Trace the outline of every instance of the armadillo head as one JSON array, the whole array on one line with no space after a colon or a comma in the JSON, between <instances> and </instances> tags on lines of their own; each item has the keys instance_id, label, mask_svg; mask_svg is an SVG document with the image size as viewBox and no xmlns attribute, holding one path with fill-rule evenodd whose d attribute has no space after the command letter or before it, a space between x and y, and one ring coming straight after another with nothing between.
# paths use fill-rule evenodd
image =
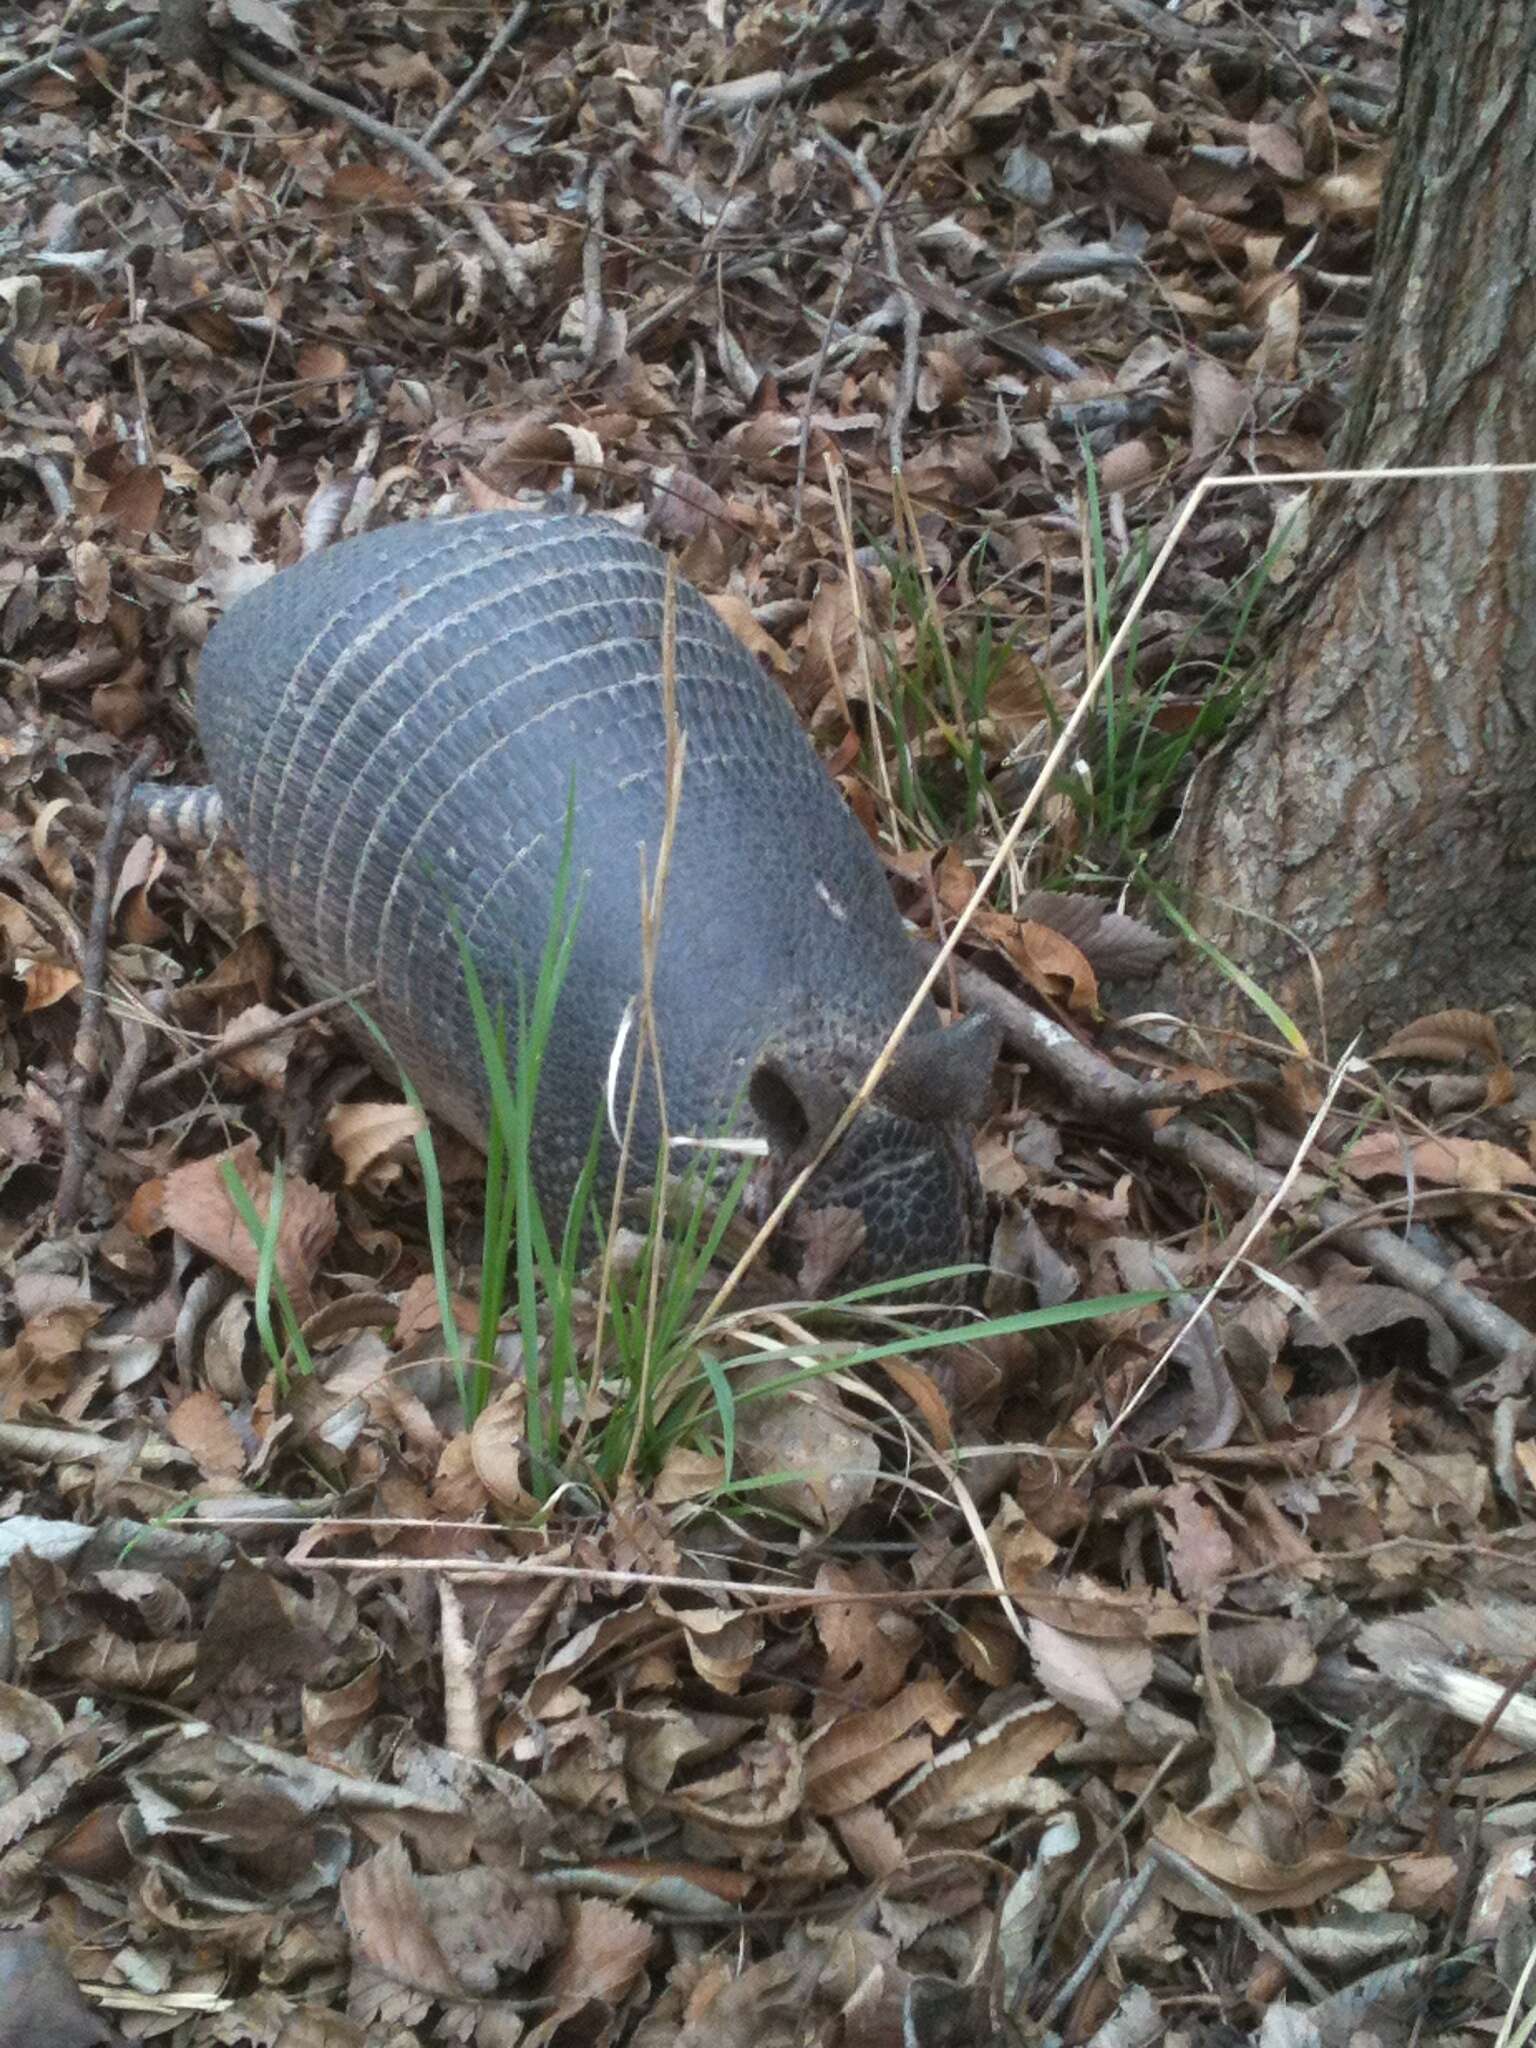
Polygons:
<instances>
[{"instance_id":1,"label":"armadillo head","mask_svg":"<svg viewBox=\"0 0 1536 2048\"><path fill-rule=\"evenodd\" d=\"M859 1243L835 1277L840 1289L985 1259L985 1207L975 1163L970 1129L983 1113L998 1048L998 1029L990 1019L976 1014L952 1029L915 1031L904 1040L878 1089L807 1183L790 1227L791 1238L814 1239L817 1211L848 1211L863 1225ZM775 1196L816 1153L872 1063L873 1053L852 1068L845 1053L830 1062L824 1042L765 1050L755 1065L749 1090L751 1108L770 1145L769 1191ZM934 1298L969 1296L977 1291L973 1282L932 1289Z\"/></svg>"}]
</instances>

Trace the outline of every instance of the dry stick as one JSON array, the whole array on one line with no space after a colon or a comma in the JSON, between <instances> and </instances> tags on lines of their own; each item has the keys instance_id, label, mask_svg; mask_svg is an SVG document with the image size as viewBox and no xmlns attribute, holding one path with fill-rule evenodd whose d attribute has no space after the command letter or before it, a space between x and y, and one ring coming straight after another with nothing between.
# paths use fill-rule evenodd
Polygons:
<instances>
[{"instance_id":1,"label":"dry stick","mask_svg":"<svg viewBox=\"0 0 1536 2048\"><path fill-rule=\"evenodd\" d=\"M484 1733L479 1710L475 1648L469 1634L455 1581L447 1574L437 1584L442 1655L445 1747L455 1754L483 1761L486 1755Z\"/></svg>"},{"instance_id":2,"label":"dry stick","mask_svg":"<svg viewBox=\"0 0 1536 2048\"><path fill-rule=\"evenodd\" d=\"M1457 1760L1451 1774L1438 1795L1424 1836L1430 1844L1438 1844L1439 1830L1466 1773L1481 1757L1483 1749L1522 1690L1536 1672L1536 1656L1531 1656L1517 1669L1493 1699L1475 1732ZM1530 1748L1530 1731L1527 1727L1525 1742L1520 1746ZM1464 1680L1469 1674L1457 1672L1457 1680ZM1438 1697L1442 1704L1445 1698L1442 1692Z\"/></svg>"},{"instance_id":3,"label":"dry stick","mask_svg":"<svg viewBox=\"0 0 1536 2048\"><path fill-rule=\"evenodd\" d=\"M869 639L864 612L862 575L857 560L857 549L849 507L846 474L837 458L828 450L825 460L829 493L844 553L845 579L854 612L856 660L866 703L873 707L879 701L870 671ZM877 730L874 754L887 819L892 822L892 835L899 851L901 847L900 819L885 746L879 742ZM830 669L848 727L852 730L855 722L842 696L842 684L834 663Z\"/></svg>"},{"instance_id":4,"label":"dry stick","mask_svg":"<svg viewBox=\"0 0 1536 2048\"><path fill-rule=\"evenodd\" d=\"M509 44L520 36L532 13L531 0L522 0L520 4L500 27L483 56L450 99L432 118L422 132L420 140L423 147L429 147L477 93L498 57Z\"/></svg>"},{"instance_id":5,"label":"dry stick","mask_svg":"<svg viewBox=\"0 0 1536 2048\"><path fill-rule=\"evenodd\" d=\"M1281 475L1204 477L1196 484L1171 523L1166 536L1088 680L1079 701L1043 763L1030 792L928 968L876 1060L818 1150L794 1178L720 1286L699 1323L707 1324L735 1291L752 1262L777 1229L812 1176L877 1089L905 1035L923 1008L978 910L983 906L1086 720L1109 669L1122 650L1196 511L1208 495L1219 490L1334 482L1408 480L1536 472L1536 462L1344 470ZM1426 1258L1401 1244L1391 1255L1398 1275L1414 1269L1422 1278L1402 1283L1432 1300L1452 1320L1452 1296L1446 1277ZM1499 1352L1524 1349L1531 1334L1489 1305L1476 1304L1463 1291L1459 1307L1475 1306L1481 1330L1501 1333L1490 1347ZM1328 1223L1348 1220L1342 1205L1322 1205Z\"/></svg>"},{"instance_id":6,"label":"dry stick","mask_svg":"<svg viewBox=\"0 0 1536 2048\"><path fill-rule=\"evenodd\" d=\"M405 157L440 188L449 188L458 183L454 175L433 153L401 130L269 64L235 45L224 45L223 56L251 78L330 117L342 120L373 140ZM465 195L457 201L495 265L510 294L523 306L533 306L537 295L522 259L493 223L482 203Z\"/></svg>"},{"instance_id":7,"label":"dry stick","mask_svg":"<svg viewBox=\"0 0 1536 2048\"><path fill-rule=\"evenodd\" d=\"M1449 1324L1480 1350L1496 1358L1529 1354L1533 1348L1533 1333L1494 1304L1471 1293L1440 1265L1386 1228L1362 1225L1351 1205L1334 1197L1318 1201L1314 1212L1319 1222L1376 1272L1437 1308ZM1213 1133L1192 1125L1171 1124L1147 1136L1150 1145L1186 1160L1236 1191L1262 1198L1280 1176L1248 1160ZM1321 1185L1308 1177L1298 1182L1298 1189L1310 1198Z\"/></svg>"},{"instance_id":8,"label":"dry stick","mask_svg":"<svg viewBox=\"0 0 1536 2048\"><path fill-rule=\"evenodd\" d=\"M141 1099L151 1097L202 1071L219 1060L241 1053L371 993L376 985L371 979L350 990L322 999L270 1021L250 1027L187 1056L153 1077L140 1090Z\"/></svg>"},{"instance_id":9,"label":"dry stick","mask_svg":"<svg viewBox=\"0 0 1536 2048\"><path fill-rule=\"evenodd\" d=\"M1047 1076L1090 1115L1119 1128L1139 1145L1179 1158L1246 1199L1267 1202L1282 1188L1282 1174L1256 1162L1217 1134L1193 1124L1174 1121L1157 1127L1148 1120L1149 1111L1169 1106L1193 1106L1199 1095L1146 1085L1125 1074L1102 1055L999 984L975 964L956 967L957 986L968 1007L984 1010L996 1020L1014 1051ZM1377 1273L1436 1306L1465 1339L1496 1357L1520 1352L1532 1343L1531 1332L1499 1308L1470 1292L1448 1272L1386 1227L1370 1224L1351 1203L1323 1195L1324 1183L1311 1173L1296 1179L1296 1193L1314 1205L1313 1216L1328 1236L1336 1236ZM938 949L923 945L930 957Z\"/></svg>"},{"instance_id":10,"label":"dry stick","mask_svg":"<svg viewBox=\"0 0 1536 2048\"><path fill-rule=\"evenodd\" d=\"M456 1580L532 1578L627 1589L652 1589L735 1595L778 1604L763 1610L770 1613L824 1605L930 1605L963 1600L1010 1600L1010 1594L987 1582L964 1586L844 1590L571 1564L520 1558L314 1556L313 1545L326 1534L355 1533L377 1541L383 1524L318 1520L308 1523L283 1560L289 1567L317 1572L343 1572L395 1577L439 1572L452 1574ZM0 1451L45 1437L56 1455L93 1456L121 1452L121 1445L105 1438L98 1453L89 1437L0 1423ZM291 1525L292 1516L277 1513L258 1515L199 1513L195 1516L200 1527L249 1529L269 1525ZM390 1520L389 1530L429 1526L438 1534L464 1525ZM470 1532L479 1538L498 1532L483 1523L470 1525ZM182 1455L175 1447L166 1447L161 1463Z\"/></svg>"},{"instance_id":11,"label":"dry stick","mask_svg":"<svg viewBox=\"0 0 1536 2048\"><path fill-rule=\"evenodd\" d=\"M1058 1898L1050 1927L1036 1942L1033 1962L1021 1978L1015 1994L1015 2009L1020 2011L1048 1961L1067 1922L1068 1915L1102 1861L1127 1837L1131 1826L1150 1802L1164 1780L1195 1744L1193 1736L1179 1739L1162 1757L1130 1806L1118 1819L1111 1834L1094 1849ZM993 1843L994 1851L1003 1844Z\"/></svg>"},{"instance_id":12,"label":"dry stick","mask_svg":"<svg viewBox=\"0 0 1536 2048\"><path fill-rule=\"evenodd\" d=\"M818 136L829 146L872 201L888 275L901 301L903 316L903 354L900 380L888 420L888 442L893 476L902 469L904 432L915 398L918 373L918 348L922 319L921 309L903 282L893 228L884 216L887 210L886 193L863 160L818 124Z\"/></svg>"},{"instance_id":13,"label":"dry stick","mask_svg":"<svg viewBox=\"0 0 1536 2048\"><path fill-rule=\"evenodd\" d=\"M582 370L591 368L603 336L605 322L602 277L607 170L600 165L592 171L587 194L587 228L582 251L583 288L583 333L578 361Z\"/></svg>"},{"instance_id":14,"label":"dry stick","mask_svg":"<svg viewBox=\"0 0 1536 2048\"><path fill-rule=\"evenodd\" d=\"M159 15L145 13L109 28L83 34L60 42L46 55L20 64L0 75L0 94L15 93L56 67L88 51L104 49L150 35L158 28Z\"/></svg>"},{"instance_id":15,"label":"dry stick","mask_svg":"<svg viewBox=\"0 0 1536 2048\"><path fill-rule=\"evenodd\" d=\"M1252 1913L1184 1856L1164 1843L1155 1839L1150 1845L1150 1855L1172 1874L1189 1885L1235 1920L1258 1946L1281 1963L1313 2000L1320 2003L1328 1996L1326 1987L1277 1936L1271 1934Z\"/></svg>"},{"instance_id":16,"label":"dry stick","mask_svg":"<svg viewBox=\"0 0 1536 2048\"><path fill-rule=\"evenodd\" d=\"M1324 1128L1344 1079L1357 1042L1353 1040L1337 1066L1319 1105L1297 1145L1289 1167L1278 1178L1278 1184L1244 1232L1242 1238L1153 1361L1143 1378L1098 1438L1081 1469L1081 1477L1091 1471L1117 1439L1125 1424L1153 1393L1166 1366L1187 1337L1205 1317L1226 1284L1302 1176L1303 1166L1313 1143Z\"/></svg>"},{"instance_id":17,"label":"dry stick","mask_svg":"<svg viewBox=\"0 0 1536 2048\"><path fill-rule=\"evenodd\" d=\"M108 1149L115 1144L151 1052L151 1035L147 1025L138 1014L130 1012L119 1020L124 1042L123 1050L95 1124L97 1143ZM144 999L143 1009L156 1023L161 1022L170 999L169 990L155 990Z\"/></svg>"},{"instance_id":18,"label":"dry stick","mask_svg":"<svg viewBox=\"0 0 1536 2048\"><path fill-rule=\"evenodd\" d=\"M662 631L662 703L666 741L667 799L654 883L647 893L642 855L642 965L635 1084L631 1092L631 1113L636 1110L644 1060L648 1054L653 1071L662 1144L660 1183L664 1188L670 1165L670 1143L664 1074L654 1002L655 971L661 921L673 854L687 754L687 734L680 722L677 701L677 564L671 557L667 562ZM636 1425L627 1448L621 1491L631 1488L650 1398L659 1308L661 1258L651 1258L640 1381L635 1402Z\"/></svg>"},{"instance_id":19,"label":"dry stick","mask_svg":"<svg viewBox=\"0 0 1536 2048\"><path fill-rule=\"evenodd\" d=\"M75 509L71 490L59 466L51 456L39 450L28 450L27 459L37 477L56 519L63 523L73 517Z\"/></svg>"},{"instance_id":20,"label":"dry stick","mask_svg":"<svg viewBox=\"0 0 1536 2048\"><path fill-rule=\"evenodd\" d=\"M1149 1859L1141 1869L1123 1883L1104 1923L1086 1953L1053 1997L1042 2017L1041 2025L1048 2027L1066 2008L1097 1967L1116 1936L1135 1913L1158 1874L1158 1863Z\"/></svg>"},{"instance_id":21,"label":"dry stick","mask_svg":"<svg viewBox=\"0 0 1536 2048\"><path fill-rule=\"evenodd\" d=\"M910 174L924 141L939 117L959 94L970 60L990 30L998 10L996 4L990 8L960 60L950 90L936 98L917 127L888 187L882 189L881 201L874 206L857 237L841 273L823 332L817 361L809 383L798 442L793 514L796 524L801 518L812 420L820 381L843 298L864 250L881 221L887 204Z\"/></svg>"},{"instance_id":22,"label":"dry stick","mask_svg":"<svg viewBox=\"0 0 1536 2048\"><path fill-rule=\"evenodd\" d=\"M81 1010L70 1073L61 1102L65 1150L55 1208L56 1221L65 1228L74 1223L79 1210L87 1162L87 1144L84 1123L85 1096L100 1069L101 1027L105 1004L106 960L119 851L126 828L135 785L147 771L158 750L155 740L143 741L126 772L119 778L95 862L92 907L84 954Z\"/></svg>"},{"instance_id":23,"label":"dry stick","mask_svg":"<svg viewBox=\"0 0 1536 2048\"><path fill-rule=\"evenodd\" d=\"M1256 49L1257 38L1215 34L1172 17L1150 0L1106 0L1111 9L1146 32L1151 38L1177 50L1231 56L1251 56Z\"/></svg>"},{"instance_id":24,"label":"dry stick","mask_svg":"<svg viewBox=\"0 0 1536 2048\"><path fill-rule=\"evenodd\" d=\"M904 432L916 399L920 362L920 345L923 314L915 299L903 284L899 289L902 307L903 352L900 376L890 412L888 445L893 476L901 473L904 457Z\"/></svg>"},{"instance_id":25,"label":"dry stick","mask_svg":"<svg viewBox=\"0 0 1536 2048\"><path fill-rule=\"evenodd\" d=\"M54 932L73 965L80 968L83 958L83 944L78 928L68 912L35 877L17 862L0 860L0 881L12 887Z\"/></svg>"}]
</instances>

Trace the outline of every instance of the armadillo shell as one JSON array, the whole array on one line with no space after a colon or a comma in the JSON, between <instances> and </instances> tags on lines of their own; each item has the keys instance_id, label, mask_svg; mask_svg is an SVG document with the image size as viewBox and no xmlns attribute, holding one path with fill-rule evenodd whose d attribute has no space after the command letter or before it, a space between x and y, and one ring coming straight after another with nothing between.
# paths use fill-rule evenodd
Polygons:
<instances>
[{"instance_id":1,"label":"armadillo shell","mask_svg":"<svg viewBox=\"0 0 1536 2048\"><path fill-rule=\"evenodd\" d=\"M208 762L284 948L316 987L377 983L369 1008L429 1105L474 1142L484 1143L491 1110L451 921L456 913L492 1002L516 1019L519 975L532 982L548 930L569 800L574 791L573 868L582 908L539 1098L535 1179L545 1197L566 1197L588 1146L626 1008L641 988L641 875L654 876L664 821L667 741L661 690L666 558L611 520L586 515L495 513L396 526L323 549L237 600L206 641L196 711ZM766 1046L860 1075L912 994L918 973L875 853L851 817L782 694L702 598L681 580L676 591L676 710L686 743L681 803L667 881L654 988L672 1131L717 1131L738 1107L753 1063ZM636 1156L654 1162L657 1133L649 1106Z\"/></svg>"}]
</instances>

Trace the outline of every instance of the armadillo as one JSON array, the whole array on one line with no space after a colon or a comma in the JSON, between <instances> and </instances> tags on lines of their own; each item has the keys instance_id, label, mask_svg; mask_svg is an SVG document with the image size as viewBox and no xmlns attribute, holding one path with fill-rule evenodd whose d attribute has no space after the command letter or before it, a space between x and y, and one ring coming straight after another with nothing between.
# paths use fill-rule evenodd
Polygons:
<instances>
[{"instance_id":1,"label":"armadillo","mask_svg":"<svg viewBox=\"0 0 1536 2048\"><path fill-rule=\"evenodd\" d=\"M569 873L581 905L538 1095L531 1168L546 1217L562 1220L597 1121L605 1122L598 1188L610 1190L618 1152L602 1108L642 976L641 874L654 875L666 807L667 726L662 692L666 557L618 522L592 514L496 512L397 524L322 549L236 599L209 636L201 656L195 714L209 770L282 947L317 989L376 984L367 1006L430 1109L483 1148L493 1109L465 988L456 921L492 1004L514 1020L544 947L571 814ZM709 1139L727 1130L764 1140L778 1187L818 1148L916 990L919 968L878 859L779 688L699 593L679 577L675 597L675 720L685 739L682 784L654 967L653 995L668 1131ZM800 1208L856 1211L863 1239L842 1280L872 1281L979 1258L984 1216L969 1128L984 1101L995 1052L994 1028L979 1018L946 1028L927 1003L875 1095L809 1182ZM644 1092L631 1156L648 1179L662 1136L656 1094Z\"/></svg>"}]
</instances>

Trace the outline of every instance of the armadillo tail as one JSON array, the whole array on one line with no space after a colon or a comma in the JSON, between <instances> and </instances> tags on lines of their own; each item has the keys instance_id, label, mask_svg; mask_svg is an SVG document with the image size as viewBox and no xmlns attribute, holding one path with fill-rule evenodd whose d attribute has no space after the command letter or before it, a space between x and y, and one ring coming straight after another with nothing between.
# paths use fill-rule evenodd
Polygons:
<instances>
[{"instance_id":1,"label":"armadillo tail","mask_svg":"<svg viewBox=\"0 0 1536 2048\"><path fill-rule=\"evenodd\" d=\"M206 786L139 784L133 789L129 813L130 825L160 843L188 847L205 847L227 831L224 802L217 790Z\"/></svg>"}]
</instances>

